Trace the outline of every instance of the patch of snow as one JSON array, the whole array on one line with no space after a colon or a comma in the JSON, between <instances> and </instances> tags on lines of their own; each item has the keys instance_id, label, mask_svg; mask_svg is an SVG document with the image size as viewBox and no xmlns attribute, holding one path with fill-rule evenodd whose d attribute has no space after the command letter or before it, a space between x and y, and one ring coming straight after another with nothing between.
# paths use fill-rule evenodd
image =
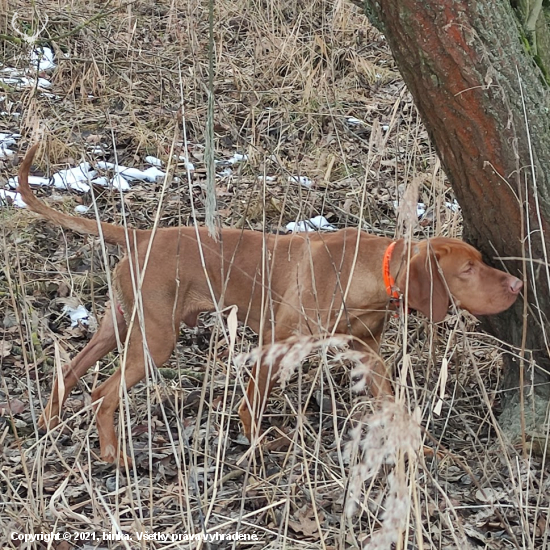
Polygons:
<instances>
[{"instance_id":1,"label":"patch of snow","mask_svg":"<svg viewBox=\"0 0 550 550\"><path fill-rule=\"evenodd\" d=\"M216 176L219 177L227 177L231 176L233 172L232 169L227 167L220 172L216 173Z\"/></svg>"},{"instance_id":2,"label":"patch of snow","mask_svg":"<svg viewBox=\"0 0 550 550\"><path fill-rule=\"evenodd\" d=\"M76 167L62 170L53 175L52 179L54 187L64 189L70 188L82 192L88 192L90 189L90 185L85 182L90 182L98 173L90 169L90 165L88 162L84 162Z\"/></svg>"},{"instance_id":3,"label":"patch of snow","mask_svg":"<svg viewBox=\"0 0 550 550\"><path fill-rule=\"evenodd\" d=\"M420 202L418 203L417 204L417 215L419 218L423 216L425 214L426 210L426 206L424 203ZM393 201L393 205L396 212L399 210L399 205L398 201Z\"/></svg>"},{"instance_id":4,"label":"patch of snow","mask_svg":"<svg viewBox=\"0 0 550 550\"><path fill-rule=\"evenodd\" d=\"M190 172L195 170L194 164L190 162L186 156L182 155L178 156L178 161L183 163L185 169Z\"/></svg>"},{"instance_id":5,"label":"patch of snow","mask_svg":"<svg viewBox=\"0 0 550 550\"><path fill-rule=\"evenodd\" d=\"M22 134L10 133L0 133L0 146L4 147L7 146L15 145L16 144L16 140L20 139L21 135Z\"/></svg>"},{"instance_id":6,"label":"patch of snow","mask_svg":"<svg viewBox=\"0 0 550 550\"><path fill-rule=\"evenodd\" d=\"M35 186L50 186L51 182L49 178L38 176L29 176L28 180L30 185ZM16 176L8 179L8 186L13 189L16 189L18 185L18 176Z\"/></svg>"},{"instance_id":7,"label":"patch of snow","mask_svg":"<svg viewBox=\"0 0 550 550\"><path fill-rule=\"evenodd\" d=\"M38 71L46 71L53 70L56 66L54 59L54 54L52 50L48 47L39 47L34 50L31 54L31 65Z\"/></svg>"},{"instance_id":8,"label":"patch of snow","mask_svg":"<svg viewBox=\"0 0 550 550\"><path fill-rule=\"evenodd\" d=\"M0 82L1 82L9 86L13 86L17 89L29 88L33 88L36 86L41 90L48 89L52 87L52 83L46 79L41 77L37 80L32 77L28 77L21 73L16 71L16 69L12 69L13 73L12 71L8 76L0 76Z\"/></svg>"},{"instance_id":9,"label":"patch of snow","mask_svg":"<svg viewBox=\"0 0 550 550\"><path fill-rule=\"evenodd\" d=\"M92 184L104 187L112 187L124 191L130 190L130 186L127 179L125 179L120 173L116 173L111 179L106 178L108 177L101 176L92 180Z\"/></svg>"},{"instance_id":10,"label":"patch of snow","mask_svg":"<svg viewBox=\"0 0 550 550\"><path fill-rule=\"evenodd\" d=\"M90 185L96 185L104 187L111 187L125 192L130 189L129 181L135 180L155 182L160 178L165 177L165 172L160 170L154 165L143 171L135 168L131 168L99 160L96 164L98 169L115 171L111 179L104 176L97 177L97 173L88 162L83 162L75 167L62 170L56 173L50 178L35 176L29 176L29 185L34 186L53 186L60 189L70 189L86 193L90 191ZM16 143L16 139L20 138L20 134L12 134L0 133L0 159L4 153L8 155L15 154L7 148ZM20 207L26 207L19 194L6 190L0 190L0 205L4 203ZM16 176L8 179L8 186L14 190L18 187L18 177ZM83 206L78 212L85 212ZM148 157L150 163L153 157Z\"/></svg>"},{"instance_id":11,"label":"patch of snow","mask_svg":"<svg viewBox=\"0 0 550 550\"><path fill-rule=\"evenodd\" d=\"M10 149L11 146L16 144L16 140L22 136L20 134L10 133L0 133L0 159L7 158L11 158L15 156L15 152Z\"/></svg>"},{"instance_id":12,"label":"patch of snow","mask_svg":"<svg viewBox=\"0 0 550 550\"><path fill-rule=\"evenodd\" d=\"M309 178L305 176L289 176L288 181L291 183L296 183L306 188L310 188L314 186L314 181Z\"/></svg>"},{"instance_id":13,"label":"patch of snow","mask_svg":"<svg viewBox=\"0 0 550 550\"><path fill-rule=\"evenodd\" d=\"M235 153L230 159L224 160L216 160L214 164L224 166L231 165L248 160L248 155L237 153Z\"/></svg>"},{"instance_id":14,"label":"patch of snow","mask_svg":"<svg viewBox=\"0 0 550 550\"><path fill-rule=\"evenodd\" d=\"M130 186L127 179L124 178L122 174L118 173L113 176L113 177L110 182L111 186L122 191L130 190Z\"/></svg>"},{"instance_id":15,"label":"patch of snow","mask_svg":"<svg viewBox=\"0 0 550 550\"><path fill-rule=\"evenodd\" d=\"M161 167L162 165L162 161L156 157L152 156L146 156L145 161L153 166Z\"/></svg>"},{"instance_id":16,"label":"patch of snow","mask_svg":"<svg viewBox=\"0 0 550 550\"><path fill-rule=\"evenodd\" d=\"M113 170L128 180L136 180L152 182L156 182L158 178L161 178L165 176L164 172L153 166L144 171L136 168L132 168L119 165L113 163L100 161L95 165L100 169L109 170Z\"/></svg>"},{"instance_id":17,"label":"patch of snow","mask_svg":"<svg viewBox=\"0 0 550 550\"><path fill-rule=\"evenodd\" d=\"M0 189L0 204L4 204L8 205L11 204L14 206L21 208L25 208L26 206L21 197L20 194L12 191Z\"/></svg>"},{"instance_id":18,"label":"patch of snow","mask_svg":"<svg viewBox=\"0 0 550 550\"><path fill-rule=\"evenodd\" d=\"M228 161L230 164L234 164L239 162L243 162L248 160L248 156L245 154L235 153Z\"/></svg>"},{"instance_id":19,"label":"patch of snow","mask_svg":"<svg viewBox=\"0 0 550 550\"><path fill-rule=\"evenodd\" d=\"M334 231L338 229L330 224L327 219L323 216L317 216L310 219L297 222L291 222L286 225L287 232L307 232L320 230L329 231Z\"/></svg>"},{"instance_id":20,"label":"patch of snow","mask_svg":"<svg viewBox=\"0 0 550 550\"><path fill-rule=\"evenodd\" d=\"M455 198L453 201L454 202L445 202L445 206L453 212L457 212L460 211L460 206L456 200Z\"/></svg>"},{"instance_id":21,"label":"patch of snow","mask_svg":"<svg viewBox=\"0 0 550 550\"><path fill-rule=\"evenodd\" d=\"M15 152L7 148L1 147L0 148L0 159L11 158L15 156Z\"/></svg>"},{"instance_id":22,"label":"patch of snow","mask_svg":"<svg viewBox=\"0 0 550 550\"><path fill-rule=\"evenodd\" d=\"M85 325L89 325L89 320L90 314L83 305L79 305L77 308L73 308L67 305L65 305L63 309L63 313L69 316L71 320L71 327L75 327L79 325L79 323Z\"/></svg>"},{"instance_id":23,"label":"patch of snow","mask_svg":"<svg viewBox=\"0 0 550 550\"><path fill-rule=\"evenodd\" d=\"M166 173L161 170L160 170L155 166L153 166L143 171L143 173L145 176L146 181L155 182L164 178Z\"/></svg>"},{"instance_id":24,"label":"patch of snow","mask_svg":"<svg viewBox=\"0 0 550 550\"><path fill-rule=\"evenodd\" d=\"M104 176L100 176L100 177L95 178L90 182L94 185L105 187L107 187L110 185L109 180L108 178Z\"/></svg>"}]
</instances>

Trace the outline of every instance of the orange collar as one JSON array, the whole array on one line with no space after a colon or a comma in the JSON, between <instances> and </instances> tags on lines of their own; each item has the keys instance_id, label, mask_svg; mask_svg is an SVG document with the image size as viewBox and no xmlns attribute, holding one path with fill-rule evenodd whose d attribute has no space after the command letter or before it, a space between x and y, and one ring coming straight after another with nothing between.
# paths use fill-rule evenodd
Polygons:
<instances>
[{"instance_id":1,"label":"orange collar","mask_svg":"<svg viewBox=\"0 0 550 550\"><path fill-rule=\"evenodd\" d=\"M398 300L400 299L400 294L396 288L395 281L390 272L390 263L392 254L396 244L394 240L387 248L384 255L382 268L383 270L383 278L387 293L390 298Z\"/></svg>"}]
</instances>

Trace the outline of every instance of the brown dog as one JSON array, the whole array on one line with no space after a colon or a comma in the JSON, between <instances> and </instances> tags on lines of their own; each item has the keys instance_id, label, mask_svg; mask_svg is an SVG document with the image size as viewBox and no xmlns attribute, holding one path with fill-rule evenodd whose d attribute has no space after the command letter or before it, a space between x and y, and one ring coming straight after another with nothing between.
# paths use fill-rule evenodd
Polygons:
<instances>
[{"instance_id":1,"label":"brown dog","mask_svg":"<svg viewBox=\"0 0 550 550\"><path fill-rule=\"evenodd\" d=\"M107 311L97 332L88 344L64 370L64 393L60 397L57 383L39 421L43 427L57 426L64 399L93 364L117 346L117 330L121 342L127 340L126 364L91 393L95 404L102 459L110 463L121 459L114 424L114 414L118 408L121 382L129 389L145 377L147 358L158 368L168 360L175 346L181 322L193 327L199 313L230 305L238 306L238 318L260 335L265 346L299 334L320 337L332 334L352 335L354 349L377 352L387 311L404 293L408 298L407 304L437 322L445 317L452 296L456 304L477 315L496 314L512 305L522 287L520 279L483 264L479 251L457 239L436 238L414 244L409 256L405 242L369 235L357 229L345 229L332 233L274 235L244 230L223 229L218 243L211 239L204 227L161 228L155 231L128 229L55 211L36 198L28 186L28 175L37 144L28 151L19 171L19 191L30 210L67 229L96 236L125 248L129 253L116 267L114 278L115 300ZM238 412L247 438L257 434L261 411L277 377L278 364L255 368ZM378 362L371 374L371 390L374 395L394 395L385 368Z\"/></svg>"}]
</instances>

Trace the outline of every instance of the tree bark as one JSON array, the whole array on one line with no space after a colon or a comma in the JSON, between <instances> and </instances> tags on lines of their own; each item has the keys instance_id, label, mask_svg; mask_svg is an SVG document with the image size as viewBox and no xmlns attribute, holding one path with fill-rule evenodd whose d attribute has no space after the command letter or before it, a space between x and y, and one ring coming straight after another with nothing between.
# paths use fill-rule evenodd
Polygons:
<instances>
[{"instance_id":1,"label":"tree bark","mask_svg":"<svg viewBox=\"0 0 550 550\"><path fill-rule=\"evenodd\" d=\"M505 0L365 0L364 10L386 36L402 75L414 99L463 211L465 239L481 250L488 263L508 270L527 282L524 300L519 299L514 307L503 314L484 319L484 328L512 346L512 352L506 356L504 411L500 421L514 437L520 435L518 387L523 380L527 429L533 432L542 425L550 397L549 382L550 363L549 359L550 273L548 264L550 209L550 115L546 75L541 59L548 56L550 51L535 59L525 28L521 26L511 5Z\"/></svg>"}]
</instances>

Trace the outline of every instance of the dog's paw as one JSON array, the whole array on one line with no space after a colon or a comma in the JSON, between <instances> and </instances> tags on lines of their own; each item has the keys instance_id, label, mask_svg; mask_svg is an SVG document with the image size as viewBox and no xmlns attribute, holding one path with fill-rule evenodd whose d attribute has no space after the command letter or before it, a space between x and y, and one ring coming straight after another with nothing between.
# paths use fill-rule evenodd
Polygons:
<instances>
[{"instance_id":1,"label":"dog's paw","mask_svg":"<svg viewBox=\"0 0 550 550\"><path fill-rule=\"evenodd\" d=\"M126 455L116 447L111 444L107 444L105 448L101 450L101 454L100 456L101 460L107 463L111 464L115 464L122 468L127 465L129 469L133 466L133 462L131 458Z\"/></svg>"},{"instance_id":2,"label":"dog's paw","mask_svg":"<svg viewBox=\"0 0 550 550\"><path fill-rule=\"evenodd\" d=\"M47 413L47 408L41 415L38 420L38 426L40 433L45 434L46 432L55 428L59 425L60 421L59 417L57 414L53 416Z\"/></svg>"}]
</instances>

